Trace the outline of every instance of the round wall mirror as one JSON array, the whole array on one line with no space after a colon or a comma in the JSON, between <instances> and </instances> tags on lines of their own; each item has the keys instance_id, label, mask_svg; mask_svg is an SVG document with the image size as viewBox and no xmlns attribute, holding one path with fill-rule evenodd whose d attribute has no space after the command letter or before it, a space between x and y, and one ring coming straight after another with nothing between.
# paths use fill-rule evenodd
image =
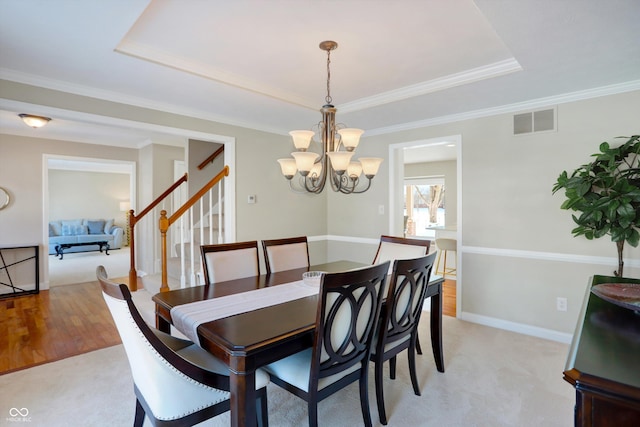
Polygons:
<instances>
[{"instance_id":1,"label":"round wall mirror","mask_svg":"<svg viewBox=\"0 0 640 427\"><path fill-rule=\"evenodd\" d=\"M10 196L8 192L8 191L1 187L0 188L0 210L1 210L8 206L8 205L10 201Z\"/></svg>"}]
</instances>

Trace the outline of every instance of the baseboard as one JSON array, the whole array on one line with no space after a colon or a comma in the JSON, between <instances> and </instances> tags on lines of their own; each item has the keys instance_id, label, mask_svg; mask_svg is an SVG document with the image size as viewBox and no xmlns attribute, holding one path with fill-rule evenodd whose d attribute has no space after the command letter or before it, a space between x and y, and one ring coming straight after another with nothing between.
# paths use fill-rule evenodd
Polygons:
<instances>
[{"instance_id":1,"label":"baseboard","mask_svg":"<svg viewBox=\"0 0 640 427\"><path fill-rule=\"evenodd\" d=\"M459 319L474 323L528 335L550 340L567 344L570 344L572 339L572 334L538 327L504 320L500 319L476 314L467 312L461 312L459 318Z\"/></svg>"}]
</instances>

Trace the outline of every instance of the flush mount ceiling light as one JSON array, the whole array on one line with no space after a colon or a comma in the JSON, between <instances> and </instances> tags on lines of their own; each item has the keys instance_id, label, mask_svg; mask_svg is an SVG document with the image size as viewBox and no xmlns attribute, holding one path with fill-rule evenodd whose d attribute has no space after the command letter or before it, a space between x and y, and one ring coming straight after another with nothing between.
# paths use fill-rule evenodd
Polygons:
<instances>
[{"instance_id":1,"label":"flush mount ceiling light","mask_svg":"<svg viewBox=\"0 0 640 427\"><path fill-rule=\"evenodd\" d=\"M45 126L51 119L51 118L40 116L27 114L19 114L19 116L23 121L27 125L34 128L39 128Z\"/></svg>"},{"instance_id":2,"label":"flush mount ceiling light","mask_svg":"<svg viewBox=\"0 0 640 427\"><path fill-rule=\"evenodd\" d=\"M319 44L319 48L327 52L327 94L325 98L326 103L320 110L323 120L314 126L316 130L300 130L288 132L292 137L297 151L292 153L293 158L278 159L282 173L289 182L293 191L304 193L321 193L325 186L326 180L329 179L333 190L344 194L363 193L369 189L373 178L376 174L383 158L363 157L355 161L350 161L364 131L359 129L347 128L336 124L335 119L336 109L332 103L332 98L330 94L330 52L339 46L333 41L325 41ZM307 151L314 135L320 134L321 154ZM362 173L368 180L367 185L358 186ZM296 185L293 179L298 171L299 177Z\"/></svg>"}]
</instances>

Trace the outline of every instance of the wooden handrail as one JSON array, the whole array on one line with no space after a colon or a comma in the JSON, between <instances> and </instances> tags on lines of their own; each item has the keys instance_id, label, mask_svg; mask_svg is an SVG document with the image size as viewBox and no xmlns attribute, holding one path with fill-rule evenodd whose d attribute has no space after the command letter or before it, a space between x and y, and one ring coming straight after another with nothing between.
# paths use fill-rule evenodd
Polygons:
<instances>
[{"instance_id":1,"label":"wooden handrail","mask_svg":"<svg viewBox=\"0 0 640 427\"><path fill-rule=\"evenodd\" d=\"M211 155L204 161L200 164L197 166L198 170L202 170L207 164L214 161L224 150L224 145L220 147Z\"/></svg>"},{"instance_id":2,"label":"wooden handrail","mask_svg":"<svg viewBox=\"0 0 640 427\"><path fill-rule=\"evenodd\" d=\"M133 215L133 210L130 211L133 219L133 224L134 224L147 214L167 197L178 187L184 182L188 181L188 174L186 173L150 204L137 216Z\"/></svg>"},{"instance_id":3,"label":"wooden handrail","mask_svg":"<svg viewBox=\"0 0 640 427\"><path fill-rule=\"evenodd\" d=\"M195 194L182 206L168 218L166 210L162 210L160 214L159 226L161 234L162 278L162 283L160 288L160 292L165 292L170 290L168 284L167 261L167 251L166 234L169 227L178 219L220 181L225 177L229 175L229 167L225 166L218 174Z\"/></svg>"},{"instance_id":4,"label":"wooden handrail","mask_svg":"<svg viewBox=\"0 0 640 427\"><path fill-rule=\"evenodd\" d=\"M130 241L130 259L129 282L129 287L131 291L137 291L137 272L135 266L135 245L134 228L138 221L142 219L146 215L155 207L173 192L177 188L183 183L188 181L188 174L186 173L173 184L164 192L136 216L133 209L129 210L128 222Z\"/></svg>"}]
</instances>

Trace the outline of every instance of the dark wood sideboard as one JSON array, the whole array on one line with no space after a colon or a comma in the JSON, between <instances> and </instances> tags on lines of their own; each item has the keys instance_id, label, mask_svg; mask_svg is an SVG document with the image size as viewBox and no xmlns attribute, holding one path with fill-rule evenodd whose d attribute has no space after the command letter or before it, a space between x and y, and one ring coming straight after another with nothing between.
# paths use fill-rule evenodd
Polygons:
<instances>
[{"instance_id":1,"label":"dark wood sideboard","mask_svg":"<svg viewBox=\"0 0 640 427\"><path fill-rule=\"evenodd\" d=\"M575 426L613 427L640 426L640 314L606 301L591 293L591 287L603 283L640 283L638 279L619 278L606 276L594 276L586 295L571 346L563 378L576 388Z\"/></svg>"}]
</instances>

